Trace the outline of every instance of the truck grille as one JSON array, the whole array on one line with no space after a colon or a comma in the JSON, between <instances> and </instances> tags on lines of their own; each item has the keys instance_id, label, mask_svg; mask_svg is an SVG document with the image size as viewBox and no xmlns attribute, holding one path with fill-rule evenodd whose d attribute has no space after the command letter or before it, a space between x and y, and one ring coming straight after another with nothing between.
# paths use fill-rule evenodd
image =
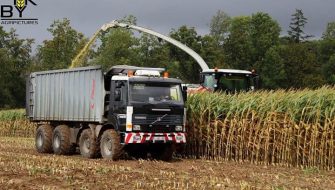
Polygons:
<instances>
[{"instance_id":1,"label":"truck grille","mask_svg":"<svg viewBox=\"0 0 335 190\"><path fill-rule=\"evenodd\" d=\"M152 115L140 114L136 114L135 116L134 114L132 120L133 124L142 125L182 125L183 123L183 116L181 115L167 115L169 114L163 115Z\"/></svg>"}]
</instances>

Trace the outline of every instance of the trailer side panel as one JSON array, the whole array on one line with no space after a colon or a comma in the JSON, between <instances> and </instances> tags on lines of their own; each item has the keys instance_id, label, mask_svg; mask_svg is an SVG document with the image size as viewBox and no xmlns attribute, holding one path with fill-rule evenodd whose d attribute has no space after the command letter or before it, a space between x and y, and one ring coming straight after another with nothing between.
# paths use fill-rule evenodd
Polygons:
<instances>
[{"instance_id":1,"label":"trailer side panel","mask_svg":"<svg viewBox=\"0 0 335 190\"><path fill-rule=\"evenodd\" d=\"M104 76L101 67L82 67L82 68L59 70L32 73L27 84L28 95L27 102L27 114L30 119L36 121L73 121L96 122L103 122L104 104L104 98L105 94L104 87Z\"/></svg>"}]
</instances>

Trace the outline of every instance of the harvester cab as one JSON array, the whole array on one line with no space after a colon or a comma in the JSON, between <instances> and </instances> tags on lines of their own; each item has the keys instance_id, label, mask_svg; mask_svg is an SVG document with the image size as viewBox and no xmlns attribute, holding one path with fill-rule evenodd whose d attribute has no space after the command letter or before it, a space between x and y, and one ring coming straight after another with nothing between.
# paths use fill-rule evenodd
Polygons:
<instances>
[{"instance_id":1,"label":"harvester cab","mask_svg":"<svg viewBox=\"0 0 335 190\"><path fill-rule=\"evenodd\" d=\"M220 69L214 68L216 69L209 69L203 70L200 74L200 82L201 86L209 91L219 91L229 93L233 93L245 91L253 91L258 88L259 84L259 76L253 71L242 70L228 69Z\"/></svg>"}]
</instances>

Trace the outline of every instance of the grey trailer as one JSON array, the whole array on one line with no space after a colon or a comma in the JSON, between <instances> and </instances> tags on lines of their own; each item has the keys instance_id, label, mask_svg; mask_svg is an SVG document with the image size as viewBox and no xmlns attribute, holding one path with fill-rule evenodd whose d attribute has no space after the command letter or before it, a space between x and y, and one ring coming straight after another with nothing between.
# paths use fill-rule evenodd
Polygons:
<instances>
[{"instance_id":1,"label":"grey trailer","mask_svg":"<svg viewBox=\"0 0 335 190\"><path fill-rule=\"evenodd\" d=\"M31 121L49 121L94 122L101 123L103 122L105 90L104 89L104 76L100 66L96 66L92 67L86 67L71 69L37 72L31 74L28 81L27 96L27 113Z\"/></svg>"}]
</instances>

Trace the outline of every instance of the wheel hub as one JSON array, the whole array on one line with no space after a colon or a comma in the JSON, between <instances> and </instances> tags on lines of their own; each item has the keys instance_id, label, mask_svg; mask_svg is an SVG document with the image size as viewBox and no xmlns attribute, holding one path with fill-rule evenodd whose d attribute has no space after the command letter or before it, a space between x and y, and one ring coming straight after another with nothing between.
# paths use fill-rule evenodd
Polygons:
<instances>
[{"instance_id":1,"label":"wheel hub","mask_svg":"<svg viewBox=\"0 0 335 190\"><path fill-rule=\"evenodd\" d=\"M88 137L87 140L86 138L84 143L86 148L89 150L91 145L90 140Z\"/></svg>"},{"instance_id":2,"label":"wheel hub","mask_svg":"<svg viewBox=\"0 0 335 190\"><path fill-rule=\"evenodd\" d=\"M36 142L38 147L42 147L43 145L43 137L41 133L39 133L37 137Z\"/></svg>"},{"instance_id":3,"label":"wheel hub","mask_svg":"<svg viewBox=\"0 0 335 190\"><path fill-rule=\"evenodd\" d=\"M107 139L105 143L104 144L104 150L106 154L111 155L112 153L112 140L111 139Z\"/></svg>"},{"instance_id":4,"label":"wheel hub","mask_svg":"<svg viewBox=\"0 0 335 190\"><path fill-rule=\"evenodd\" d=\"M59 149L60 145L60 139L59 135L55 135L54 140L54 147L57 149Z\"/></svg>"}]
</instances>

